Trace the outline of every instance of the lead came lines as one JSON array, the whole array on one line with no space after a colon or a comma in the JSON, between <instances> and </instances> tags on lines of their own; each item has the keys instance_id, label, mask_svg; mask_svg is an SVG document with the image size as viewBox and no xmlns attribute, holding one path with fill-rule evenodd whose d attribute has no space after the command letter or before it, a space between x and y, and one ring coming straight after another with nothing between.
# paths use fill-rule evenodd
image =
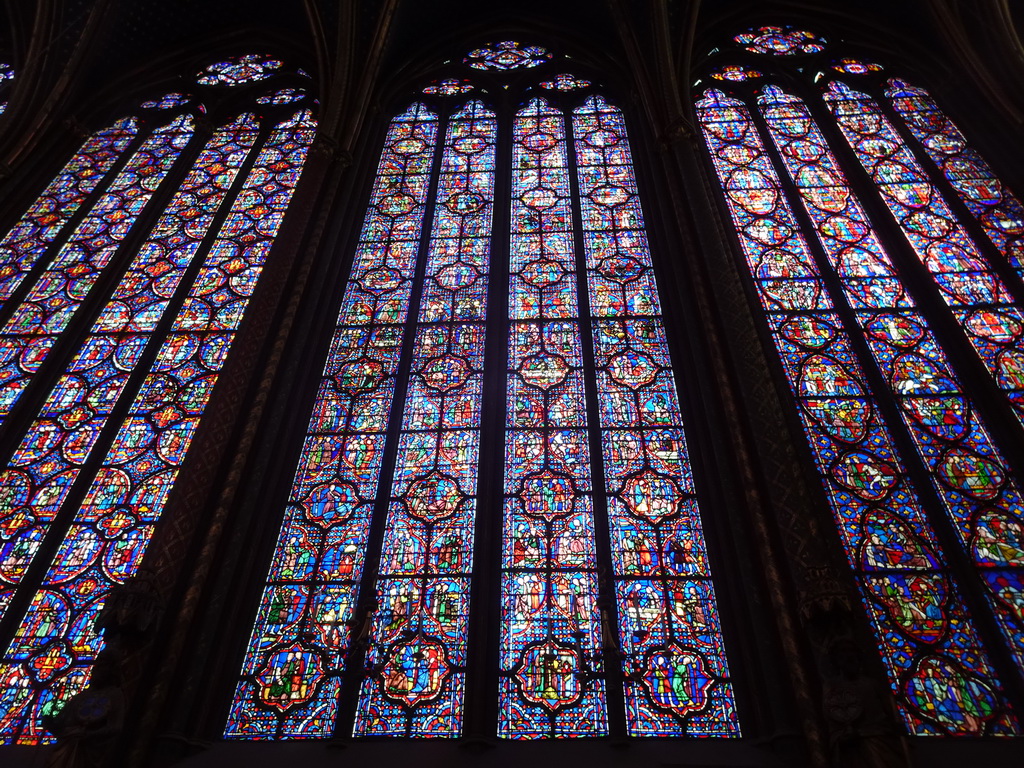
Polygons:
<instances>
[{"instance_id":1,"label":"lead came lines","mask_svg":"<svg viewBox=\"0 0 1024 768\"><path fill-rule=\"evenodd\" d=\"M256 139L255 129L242 120L220 129L203 152L126 272L63 376L59 379L2 476L9 500L17 488L20 503L7 518L8 533L0 551L0 580L6 584L18 584L33 559L50 522L61 507L151 337L249 148Z\"/></svg>"},{"instance_id":2,"label":"lead came lines","mask_svg":"<svg viewBox=\"0 0 1024 768\"><path fill-rule=\"evenodd\" d=\"M134 118L124 118L88 139L22 218L0 242L0 301L6 301L19 286L40 257L59 235L62 229L91 193L104 179L106 175L137 134L139 122Z\"/></svg>"},{"instance_id":3,"label":"lead came lines","mask_svg":"<svg viewBox=\"0 0 1024 768\"><path fill-rule=\"evenodd\" d=\"M0 347L5 351L5 360L0 366L0 424L5 419L58 338L65 329L134 223L136 217L152 196L193 134L193 117L183 114L171 123L156 130L143 144L62 247L0 332Z\"/></svg>"},{"instance_id":4,"label":"lead came lines","mask_svg":"<svg viewBox=\"0 0 1024 768\"><path fill-rule=\"evenodd\" d=\"M883 248L802 102L770 85L759 100L772 136L815 224L821 242L846 291L846 295L878 366L891 386L905 420L964 544L977 564L985 569L985 581L995 588L989 598L1019 659L1024 660L1024 643L1017 622L1001 606L1017 604L1022 599L1022 573L1012 554L1014 532L1023 528L1015 510L1021 508L1020 495L971 400L964 395L939 344L902 285ZM975 515L979 502L989 507L981 515Z\"/></svg>"},{"instance_id":5,"label":"lead came lines","mask_svg":"<svg viewBox=\"0 0 1024 768\"><path fill-rule=\"evenodd\" d=\"M853 90L840 81L833 81L823 97L851 148L864 168L871 176L884 200L919 260L931 274L943 300L949 307L998 387L1004 391L1020 422L1024 426L1024 315L1016 306L1006 286L986 262L985 258L887 118L867 95Z\"/></svg>"}]
</instances>

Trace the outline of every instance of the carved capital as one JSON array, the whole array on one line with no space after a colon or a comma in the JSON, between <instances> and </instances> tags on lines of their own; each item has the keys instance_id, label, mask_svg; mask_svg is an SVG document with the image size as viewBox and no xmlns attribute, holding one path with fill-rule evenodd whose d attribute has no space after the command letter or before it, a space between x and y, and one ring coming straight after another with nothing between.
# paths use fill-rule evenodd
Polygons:
<instances>
[{"instance_id":1,"label":"carved capital","mask_svg":"<svg viewBox=\"0 0 1024 768\"><path fill-rule=\"evenodd\" d=\"M336 162L344 168L352 166L353 158L351 154L348 150L342 148L335 139L324 134L318 134L315 138L310 150L311 154L324 160Z\"/></svg>"},{"instance_id":2,"label":"carved capital","mask_svg":"<svg viewBox=\"0 0 1024 768\"><path fill-rule=\"evenodd\" d=\"M62 121L61 125L69 133L79 140L83 140L90 135L90 131L80 122L76 116L70 116Z\"/></svg>"},{"instance_id":3,"label":"carved capital","mask_svg":"<svg viewBox=\"0 0 1024 768\"><path fill-rule=\"evenodd\" d=\"M667 146L682 141L693 141L696 136L696 132L690 121L682 115L677 115L669 120L666 126L659 135L659 139L661 143Z\"/></svg>"},{"instance_id":4,"label":"carved capital","mask_svg":"<svg viewBox=\"0 0 1024 768\"><path fill-rule=\"evenodd\" d=\"M137 639L147 634L157 622L163 602L156 577L148 569L142 568L131 578L123 584L111 590L95 621L95 629L102 632L108 645L115 637L119 640L123 638Z\"/></svg>"},{"instance_id":5,"label":"carved capital","mask_svg":"<svg viewBox=\"0 0 1024 768\"><path fill-rule=\"evenodd\" d=\"M808 619L817 615L834 612L849 612L851 608L850 596L834 569L828 566L809 566L803 569L803 578L798 591L798 601L801 614Z\"/></svg>"},{"instance_id":6,"label":"carved capital","mask_svg":"<svg viewBox=\"0 0 1024 768\"><path fill-rule=\"evenodd\" d=\"M852 637L850 613L837 611L828 616L820 616L816 623L815 642L819 656L822 675L822 708L827 726L832 765L838 768L908 768L910 764L891 693L885 683L866 662L865 649Z\"/></svg>"}]
</instances>

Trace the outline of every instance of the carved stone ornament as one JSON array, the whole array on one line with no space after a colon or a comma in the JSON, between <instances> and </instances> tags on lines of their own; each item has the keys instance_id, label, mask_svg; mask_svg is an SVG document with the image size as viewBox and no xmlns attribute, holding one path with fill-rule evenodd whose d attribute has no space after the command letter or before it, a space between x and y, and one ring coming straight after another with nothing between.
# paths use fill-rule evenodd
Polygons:
<instances>
[{"instance_id":1,"label":"carved stone ornament","mask_svg":"<svg viewBox=\"0 0 1024 768\"><path fill-rule=\"evenodd\" d=\"M62 709L52 716L44 716L43 725L57 737L57 743L50 755L47 764L48 768L101 768L106 765L109 749L124 724L124 695L119 672L122 653L109 645L99 655L95 663L91 682L88 687L70 698Z\"/></svg>"},{"instance_id":2,"label":"carved stone ornament","mask_svg":"<svg viewBox=\"0 0 1024 768\"><path fill-rule=\"evenodd\" d=\"M825 640L825 663L822 698L824 713L829 729L830 764L836 768L907 768L910 764L903 740L896 727L896 715L891 697L878 681L864 669L862 649L841 630Z\"/></svg>"},{"instance_id":3,"label":"carved stone ornament","mask_svg":"<svg viewBox=\"0 0 1024 768\"><path fill-rule=\"evenodd\" d=\"M680 141L694 141L697 134L690 120L681 115L677 115L669 120L665 128L661 133L659 137L660 141L666 145L670 145Z\"/></svg>"},{"instance_id":4,"label":"carved stone ornament","mask_svg":"<svg viewBox=\"0 0 1024 768\"><path fill-rule=\"evenodd\" d=\"M848 612L852 610L849 592L841 581L834 568L826 565L806 565L798 592L798 602L801 613L805 618L810 619L819 614L833 612Z\"/></svg>"},{"instance_id":5,"label":"carved stone ornament","mask_svg":"<svg viewBox=\"0 0 1024 768\"><path fill-rule=\"evenodd\" d=\"M321 158L338 162L343 168L347 168L351 166L353 161L352 155L349 151L342 148L334 138L321 133L316 136L309 152L313 155Z\"/></svg>"},{"instance_id":6,"label":"carved stone ornament","mask_svg":"<svg viewBox=\"0 0 1024 768\"><path fill-rule=\"evenodd\" d=\"M49 768L99 768L105 765L111 745L123 728L125 700L123 670L127 660L135 648L148 637L158 621L162 600L156 576L144 566L127 582L111 591L95 621L95 629L104 636L104 646L97 656L89 685L71 698L55 715L43 717L43 724L58 739L50 758Z\"/></svg>"},{"instance_id":7,"label":"carved stone ornament","mask_svg":"<svg viewBox=\"0 0 1024 768\"><path fill-rule=\"evenodd\" d=\"M155 576L143 568L124 584L111 590L95 622L96 629L103 632L108 644L113 634L134 636L145 634L155 623L158 618L162 601Z\"/></svg>"}]
</instances>

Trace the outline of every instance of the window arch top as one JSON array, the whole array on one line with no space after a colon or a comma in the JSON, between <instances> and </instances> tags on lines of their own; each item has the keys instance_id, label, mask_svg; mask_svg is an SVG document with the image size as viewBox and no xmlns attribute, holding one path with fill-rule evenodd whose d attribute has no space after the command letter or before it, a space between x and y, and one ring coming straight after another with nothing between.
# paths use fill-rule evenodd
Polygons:
<instances>
[{"instance_id":1,"label":"window arch top","mask_svg":"<svg viewBox=\"0 0 1024 768\"><path fill-rule=\"evenodd\" d=\"M883 67L878 64L859 60L852 58L844 58L835 62L832 68L836 71L841 73L858 75L882 71Z\"/></svg>"},{"instance_id":2,"label":"window arch top","mask_svg":"<svg viewBox=\"0 0 1024 768\"><path fill-rule=\"evenodd\" d=\"M256 54L247 54L242 56L234 57L209 65L197 75L197 82L202 85L227 86L232 87L260 81L270 77L283 67L283 61L267 56Z\"/></svg>"},{"instance_id":3,"label":"window arch top","mask_svg":"<svg viewBox=\"0 0 1024 768\"><path fill-rule=\"evenodd\" d=\"M825 39L815 33L788 25L776 26L769 25L753 28L734 37L734 41L747 51L766 55L783 56L818 53L824 50L826 45Z\"/></svg>"},{"instance_id":4,"label":"window arch top","mask_svg":"<svg viewBox=\"0 0 1024 768\"><path fill-rule=\"evenodd\" d=\"M592 76L596 73L579 70L578 63L567 55L538 46L515 41L489 44L443 61L443 66L416 85L410 95L413 99L422 98L421 94L431 98L443 112L471 98L486 98L494 105L504 104L522 106L529 99L543 94L557 101L577 105L589 94L603 88L603 83Z\"/></svg>"},{"instance_id":5,"label":"window arch top","mask_svg":"<svg viewBox=\"0 0 1024 768\"><path fill-rule=\"evenodd\" d=\"M544 48L539 46L527 46L515 41L504 41L495 44L470 51L464 59L464 63L473 69L486 70L496 70L505 71L535 67L553 58L552 54Z\"/></svg>"}]
</instances>

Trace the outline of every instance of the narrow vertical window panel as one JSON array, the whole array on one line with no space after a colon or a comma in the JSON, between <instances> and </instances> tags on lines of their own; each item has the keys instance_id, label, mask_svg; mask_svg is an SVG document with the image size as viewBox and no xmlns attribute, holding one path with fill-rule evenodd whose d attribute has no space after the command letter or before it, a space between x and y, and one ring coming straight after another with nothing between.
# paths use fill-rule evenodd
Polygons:
<instances>
[{"instance_id":1,"label":"narrow vertical window panel","mask_svg":"<svg viewBox=\"0 0 1024 768\"><path fill-rule=\"evenodd\" d=\"M4 350L0 368L0 421L5 418L60 335L65 329L133 225L138 214L152 196L193 134L193 117L184 114L171 123L156 130L143 144L78 226L0 332L0 349Z\"/></svg>"},{"instance_id":2,"label":"narrow vertical window panel","mask_svg":"<svg viewBox=\"0 0 1024 768\"><path fill-rule=\"evenodd\" d=\"M941 110L927 91L899 79L891 79L887 84L885 95L929 156L936 164L995 245L1020 275L1024 278L1024 205L998 178L982 157L971 147L959 129Z\"/></svg>"},{"instance_id":3,"label":"narrow vertical window panel","mask_svg":"<svg viewBox=\"0 0 1024 768\"><path fill-rule=\"evenodd\" d=\"M214 134L121 280L68 369L56 385L2 477L26 485L25 501L13 510L24 522L1 546L0 576L8 597L23 576L89 455L184 275L191 264L242 163L256 139L257 128L251 115L245 115ZM135 510L111 506L72 524L42 585L0 666L0 678L10 682L20 674L28 674L33 686L45 682L48 688L24 711L35 710L31 722L23 722L18 743L33 743L46 738L38 725L38 714L76 692L85 675L78 673L94 659L100 644L92 625L109 585L123 582L132 573L148 537L138 528ZM24 671L27 659L59 653L71 666L55 665L44 679ZM38 617L56 612L65 617L61 625Z\"/></svg>"},{"instance_id":4,"label":"narrow vertical window panel","mask_svg":"<svg viewBox=\"0 0 1024 768\"><path fill-rule=\"evenodd\" d=\"M934 278L941 294L996 383L1006 394L1020 421L1024 425L1024 313L1015 306L1007 288L993 270L896 130L869 97L835 80L823 96L845 137L864 168L872 178L915 253Z\"/></svg>"},{"instance_id":5,"label":"narrow vertical window panel","mask_svg":"<svg viewBox=\"0 0 1024 768\"><path fill-rule=\"evenodd\" d=\"M881 414L801 233L749 113L743 103L711 89L697 105L704 136L800 416L847 558L857 578L906 727L912 734L959 735L1008 734L1017 731L1017 720L1008 709L999 681L944 558ZM873 286L866 294L888 295L899 307L910 304L888 275L885 262L866 254L855 272Z\"/></svg>"},{"instance_id":6,"label":"narrow vertical window panel","mask_svg":"<svg viewBox=\"0 0 1024 768\"><path fill-rule=\"evenodd\" d=\"M599 97L592 97L573 113L573 120L594 343L597 383L620 639L623 655L628 732L637 736L739 736L739 727L675 384L622 113Z\"/></svg>"},{"instance_id":7,"label":"narrow vertical window panel","mask_svg":"<svg viewBox=\"0 0 1024 768\"><path fill-rule=\"evenodd\" d=\"M7 300L50 245L55 242L62 229L104 178L138 132L137 121L133 118L125 118L90 137L0 243L0 303Z\"/></svg>"},{"instance_id":8,"label":"narrow vertical window panel","mask_svg":"<svg viewBox=\"0 0 1024 768\"><path fill-rule=\"evenodd\" d=\"M563 114L537 98L516 115L513 125L512 186L510 254L510 325L502 570L499 714L498 735L513 738L569 737L606 735L608 723L602 655L592 489L572 225L571 195Z\"/></svg>"},{"instance_id":9,"label":"narrow vertical window panel","mask_svg":"<svg viewBox=\"0 0 1024 768\"><path fill-rule=\"evenodd\" d=\"M1024 529L1020 492L980 416L954 374L945 353L900 280L872 226L802 101L769 85L758 100L772 136L832 266L840 278L844 291L879 368L889 386L964 546L990 588L988 599L1020 664L1024 668L1024 630L1013 606L1024 604L1024 557L1017 557L1019 532ZM984 513L977 515L978 505L985 505Z\"/></svg>"},{"instance_id":10,"label":"narrow vertical window panel","mask_svg":"<svg viewBox=\"0 0 1024 768\"><path fill-rule=\"evenodd\" d=\"M495 117L480 102L472 101L452 116L447 129L413 355L375 596L377 606L365 663L372 672L362 681L354 734L430 737L458 736L462 726L469 605L469 577L472 570L486 305L492 219L496 129Z\"/></svg>"},{"instance_id":11,"label":"narrow vertical window panel","mask_svg":"<svg viewBox=\"0 0 1024 768\"><path fill-rule=\"evenodd\" d=\"M417 259L437 135L437 116L417 104L391 122L338 318L337 326L289 497L288 505L225 732L228 738L324 738L334 732L340 681L350 644L350 624L363 567L399 359Z\"/></svg>"}]
</instances>

